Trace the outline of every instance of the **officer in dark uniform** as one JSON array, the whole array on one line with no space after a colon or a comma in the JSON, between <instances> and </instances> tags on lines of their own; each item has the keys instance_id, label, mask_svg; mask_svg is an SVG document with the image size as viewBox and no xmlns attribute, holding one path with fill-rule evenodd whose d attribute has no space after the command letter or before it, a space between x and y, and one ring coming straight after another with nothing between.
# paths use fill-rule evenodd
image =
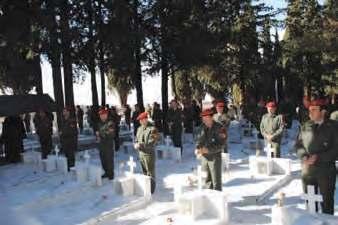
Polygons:
<instances>
[{"instance_id":1,"label":"officer in dark uniform","mask_svg":"<svg viewBox=\"0 0 338 225\"><path fill-rule=\"evenodd\" d=\"M176 100L172 100L170 104L170 107L167 114L167 120L172 140L175 147L177 147L181 148L181 155L182 153L182 134L183 128L182 124L183 120L182 110L178 108L178 104Z\"/></svg>"},{"instance_id":2,"label":"officer in dark uniform","mask_svg":"<svg viewBox=\"0 0 338 225\"><path fill-rule=\"evenodd\" d=\"M52 142L53 124L52 114L47 113L42 109L40 109L37 113L34 118L34 121L36 132L39 137L40 145L41 145L42 159L46 159L48 155L51 152L52 148Z\"/></svg>"},{"instance_id":3,"label":"officer in dark uniform","mask_svg":"<svg viewBox=\"0 0 338 225\"><path fill-rule=\"evenodd\" d=\"M203 123L201 127L201 130L197 137L196 147L195 154L201 156L202 164L202 170L207 172L207 176L206 181L207 188L222 191L222 154L226 140L227 136L226 131L222 125L218 123L213 120L213 113L214 113L212 109L205 109L201 114L202 119Z\"/></svg>"},{"instance_id":4,"label":"officer in dark uniform","mask_svg":"<svg viewBox=\"0 0 338 225\"><path fill-rule=\"evenodd\" d=\"M76 119L71 117L71 110L73 110L69 107L67 107L63 109L63 118L62 123L59 134L60 138L61 148L65 155L67 159L68 165L68 169L74 166L75 164L75 153L77 150L77 141L78 141L77 137L78 133L77 128L77 123Z\"/></svg>"},{"instance_id":5,"label":"officer in dark uniform","mask_svg":"<svg viewBox=\"0 0 338 225\"><path fill-rule=\"evenodd\" d=\"M325 119L325 101L319 99L311 101L309 107L309 115L310 119L302 125L296 146L297 153L302 161L302 179L304 192L307 192L307 185L314 185L317 190L323 196L322 211L327 214L334 214L334 205L336 177L335 161L338 154L338 133L337 128L333 121Z\"/></svg>"},{"instance_id":6,"label":"officer in dark uniform","mask_svg":"<svg viewBox=\"0 0 338 225\"><path fill-rule=\"evenodd\" d=\"M109 110L104 108L99 110L99 113L100 121L98 124L98 129L96 133L97 139L99 143L99 147L100 157L101 162L104 172L103 178L107 178L111 180L114 179L114 146L115 130L115 126L113 122L114 121L108 120L108 118Z\"/></svg>"},{"instance_id":7,"label":"officer in dark uniform","mask_svg":"<svg viewBox=\"0 0 338 225\"><path fill-rule=\"evenodd\" d=\"M154 193L156 184L155 179L155 162L156 158L155 153L155 145L159 139L159 135L158 131L155 126L148 122L148 113L143 111L137 118L140 122L141 126L138 128L134 148L139 151L139 156L143 173L143 174L151 177L151 193Z\"/></svg>"}]
</instances>

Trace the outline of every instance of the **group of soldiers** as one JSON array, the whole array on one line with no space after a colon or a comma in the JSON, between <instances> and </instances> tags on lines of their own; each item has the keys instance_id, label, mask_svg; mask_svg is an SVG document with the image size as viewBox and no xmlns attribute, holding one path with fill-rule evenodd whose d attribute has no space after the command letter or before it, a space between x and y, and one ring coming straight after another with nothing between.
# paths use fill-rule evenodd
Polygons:
<instances>
[{"instance_id":1,"label":"group of soldiers","mask_svg":"<svg viewBox=\"0 0 338 225\"><path fill-rule=\"evenodd\" d=\"M323 196L322 211L328 214L334 214L334 196L336 180L336 171L335 162L338 156L338 122L327 118L327 102L321 99L315 99L307 102L306 107L309 119L303 122L296 142L295 149L302 162L302 179L304 192L307 192L307 185L314 185L319 193ZM202 169L207 173L206 188L222 191L222 152L228 153L227 138L230 121L236 118L230 113L224 101L216 101L212 108L207 108L202 111L197 109L199 119L192 119L198 122L199 128L195 137L196 144L195 155L201 159ZM162 131L163 117L155 114L160 112L159 106L153 108L153 113L136 108L132 116L130 108L127 113L126 120L134 123L135 135L134 149L138 152L142 170L144 174L151 177L151 192L154 193L156 187L155 166L155 147L160 138L159 132ZM118 150L119 138L118 134L120 119L116 111L103 107L98 110L96 115L90 115L97 121L93 126L98 143L102 167L104 171L103 178L114 179L114 151ZM272 157L281 157L280 147L284 129L289 128L292 121L288 115L278 113L278 106L276 102L272 101L265 104L259 101L255 116L262 119L253 119L248 116L259 131L259 135L272 150ZM61 148L68 160L69 168L75 165L75 152L77 148L78 124L73 108L65 107L62 113L63 117L59 132ZM183 111L176 100L172 100L170 105L166 120L173 142L174 146L182 148L182 141L181 136L184 128L190 130L190 125L184 125L187 120L183 115ZM41 145L42 158L46 158L52 147L52 126L53 116L41 109L34 118L34 122ZM149 121L151 116L154 123Z\"/></svg>"}]
</instances>

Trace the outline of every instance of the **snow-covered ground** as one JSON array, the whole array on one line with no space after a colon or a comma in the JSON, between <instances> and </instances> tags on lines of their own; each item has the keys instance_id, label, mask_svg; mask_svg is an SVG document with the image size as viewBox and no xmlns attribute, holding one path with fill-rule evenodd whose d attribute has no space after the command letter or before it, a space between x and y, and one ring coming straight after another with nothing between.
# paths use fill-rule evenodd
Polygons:
<instances>
[{"instance_id":1,"label":"snow-covered ground","mask_svg":"<svg viewBox=\"0 0 338 225\"><path fill-rule=\"evenodd\" d=\"M133 205L135 198L118 196L113 193L112 182L105 179L103 187L94 187L90 185L78 184L71 175L65 176L57 172L49 173L42 172L35 166L23 164L7 165L0 168L0 224L17 224L44 225L65 224L69 225L78 224L83 224L107 211L113 210L123 206ZM295 129L288 132L288 136L282 149L282 156L291 158L295 177L290 183L278 190L272 195L257 203L256 199L260 196L280 179L281 175L252 178L249 172L248 157L256 152L248 148L255 139L251 137L245 137L240 144L228 144L231 157L230 171L224 175L223 191L227 196L229 202L230 220L233 225L271 224L271 208L276 202L278 192L284 192L286 196L285 205L299 205L303 208L303 202L299 197L302 192L302 186L297 172L300 168L299 162L296 158L294 153L289 151L295 136ZM95 223L102 225L134 225L138 224L151 225L166 224L166 219L170 217L174 220L177 214L173 200L173 188L179 182L185 181L195 173L198 163L193 153L194 145L188 140L184 146L183 159L180 163L170 160L157 160L156 169L157 188L152 200L147 206L117 214L108 215L102 220ZM126 162L130 157L121 150L115 156L115 170L116 176L122 175L128 168ZM94 149L90 151L91 163L100 164L97 150ZM77 161L83 160L83 152L77 155ZM135 172L141 172L139 162ZM336 193L336 203L338 203L338 197ZM192 189L197 187L186 187ZM133 153L136 159L137 155Z\"/></svg>"}]
</instances>

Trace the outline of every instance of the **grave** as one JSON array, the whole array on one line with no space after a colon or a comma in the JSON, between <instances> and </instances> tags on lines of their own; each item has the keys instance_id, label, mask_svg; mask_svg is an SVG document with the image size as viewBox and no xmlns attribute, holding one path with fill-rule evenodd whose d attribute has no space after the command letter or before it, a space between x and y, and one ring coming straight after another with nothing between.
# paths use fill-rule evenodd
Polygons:
<instances>
[{"instance_id":1,"label":"grave","mask_svg":"<svg viewBox=\"0 0 338 225\"><path fill-rule=\"evenodd\" d=\"M102 170L101 166L90 164L90 156L88 152L89 151L85 151L84 157L85 161L84 163L82 162L77 162L75 168L71 170L75 173L76 179L79 183L83 183L90 182L92 185L97 186L102 186Z\"/></svg>"},{"instance_id":2,"label":"grave","mask_svg":"<svg viewBox=\"0 0 338 225\"><path fill-rule=\"evenodd\" d=\"M284 174L285 175L290 175L291 173L291 161L290 159L282 158L273 158L262 156L250 156L249 159L249 166L251 175L255 177L256 176L267 175L267 176Z\"/></svg>"},{"instance_id":3,"label":"grave","mask_svg":"<svg viewBox=\"0 0 338 225\"><path fill-rule=\"evenodd\" d=\"M239 122L235 120L233 121L231 121L228 131L228 142L231 143L237 143L237 144L242 142L242 130L240 122Z\"/></svg>"},{"instance_id":4,"label":"grave","mask_svg":"<svg viewBox=\"0 0 338 225\"><path fill-rule=\"evenodd\" d=\"M305 204L307 206L307 210L300 209L295 206L283 206L283 198L278 200L279 204L272 207L272 224L277 225L337 225L338 217L325 214L316 213L316 204L320 205L319 204L323 200L321 195L315 194L314 186L308 186L308 193L302 195L302 198L307 201Z\"/></svg>"},{"instance_id":5,"label":"grave","mask_svg":"<svg viewBox=\"0 0 338 225\"><path fill-rule=\"evenodd\" d=\"M155 148L156 154L158 159L172 159L176 161L177 162L181 162L182 158L181 157L181 149L177 147L174 147L172 144L171 138L169 136L165 136L167 137L164 140L164 144L157 145Z\"/></svg>"}]
</instances>

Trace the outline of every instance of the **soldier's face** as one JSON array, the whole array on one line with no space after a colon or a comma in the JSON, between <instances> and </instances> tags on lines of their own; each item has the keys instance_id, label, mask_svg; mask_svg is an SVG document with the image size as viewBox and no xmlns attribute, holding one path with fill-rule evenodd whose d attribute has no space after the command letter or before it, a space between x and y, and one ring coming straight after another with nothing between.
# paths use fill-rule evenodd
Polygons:
<instances>
[{"instance_id":1,"label":"soldier's face","mask_svg":"<svg viewBox=\"0 0 338 225\"><path fill-rule=\"evenodd\" d=\"M323 120L324 116L324 111L320 109L320 106L310 106L309 109L309 116L311 120L315 122Z\"/></svg>"},{"instance_id":2,"label":"soldier's face","mask_svg":"<svg viewBox=\"0 0 338 225\"><path fill-rule=\"evenodd\" d=\"M202 117L202 120L205 125L205 126L210 127L212 126L213 122L213 117L209 116L206 116Z\"/></svg>"},{"instance_id":3,"label":"soldier's face","mask_svg":"<svg viewBox=\"0 0 338 225\"><path fill-rule=\"evenodd\" d=\"M68 110L64 109L63 112L63 116L66 118L68 118L70 114Z\"/></svg>"},{"instance_id":4,"label":"soldier's face","mask_svg":"<svg viewBox=\"0 0 338 225\"><path fill-rule=\"evenodd\" d=\"M108 114L100 114L100 118L102 122L103 120L103 122L107 120L108 118Z\"/></svg>"},{"instance_id":5,"label":"soldier's face","mask_svg":"<svg viewBox=\"0 0 338 225\"><path fill-rule=\"evenodd\" d=\"M268 107L267 109L270 114L274 114L276 112L277 108L272 107Z\"/></svg>"},{"instance_id":6,"label":"soldier's face","mask_svg":"<svg viewBox=\"0 0 338 225\"><path fill-rule=\"evenodd\" d=\"M218 113L223 113L224 109L224 107L216 107L217 114Z\"/></svg>"},{"instance_id":7,"label":"soldier's face","mask_svg":"<svg viewBox=\"0 0 338 225\"><path fill-rule=\"evenodd\" d=\"M143 126L147 125L148 119L142 119L141 121L140 119L140 124Z\"/></svg>"}]
</instances>

